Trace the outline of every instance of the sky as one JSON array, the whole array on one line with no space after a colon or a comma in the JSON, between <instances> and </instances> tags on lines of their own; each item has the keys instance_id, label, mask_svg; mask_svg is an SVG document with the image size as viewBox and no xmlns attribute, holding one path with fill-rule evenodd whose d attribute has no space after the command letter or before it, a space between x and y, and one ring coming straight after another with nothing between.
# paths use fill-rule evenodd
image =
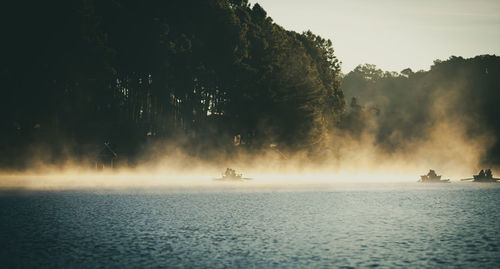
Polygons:
<instances>
[{"instance_id":1,"label":"sky","mask_svg":"<svg viewBox=\"0 0 500 269\"><path fill-rule=\"evenodd\" d=\"M257 0L253 0L251 4L259 3L274 21L286 29L301 32L308 30L332 40L336 55L342 63L342 72L347 73L360 64L368 63L373 64L384 70L398 72L408 67L415 71L428 69L435 59L445 60L453 55L467 58L483 54L493 54L500 55L500 0L413 0Z\"/></svg>"}]
</instances>

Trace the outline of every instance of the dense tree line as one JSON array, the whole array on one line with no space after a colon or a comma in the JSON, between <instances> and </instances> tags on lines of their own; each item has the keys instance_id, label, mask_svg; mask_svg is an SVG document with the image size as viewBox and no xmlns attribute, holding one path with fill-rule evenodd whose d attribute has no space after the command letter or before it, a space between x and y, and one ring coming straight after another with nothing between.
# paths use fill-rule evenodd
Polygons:
<instances>
[{"instance_id":1,"label":"dense tree line","mask_svg":"<svg viewBox=\"0 0 500 269\"><path fill-rule=\"evenodd\" d=\"M378 147L387 152L404 151L408 140L414 143L428 139L429 131L441 120L465 126L467 136L474 138L486 133L500 138L499 105L500 57L486 55L468 59L453 57L445 61L436 61L429 71L404 70L399 73L382 71L373 65L360 65L347 75L340 75L340 64L335 56L331 42L309 32L299 33L285 30L271 19L259 4L251 5L245 0L190 0L158 1L108 0L55 0L47 3L39 1L19 2L11 1L3 6L2 31L4 35L0 68L1 89L0 124L0 168L22 167L34 159L46 163L58 163L68 158L93 159L106 141L117 151L123 164L133 164L139 155L141 159L159 145L169 144L197 157L209 159L215 156L230 156L241 151L253 153L268 149L279 150L283 156L299 151L324 157L324 152L334 152L342 143L334 139L359 139L366 133L375 138ZM496 141L489 150L484 162L500 163L500 142ZM168 155L170 147L159 147L158 153ZM344 95L352 104L345 109Z\"/></svg>"},{"instance_id":2,"label":"dense tree line","mask_svg":"<svg viewBox=\"0 0 500 269\"><path fill-rule=\"evenodd\" d=\"M351 105L343 117L342 125L344 130L353 137L358 137L362 134L368 132L375 137L377 146L387 152L393 152L404 151L406 146L410 143L419 143L427 140L432 130L440 123L444 122L463 128L466 134L472 140L479 139L486 134L494 139L492 146L486 149L486 154L482 162L490 164L500 164L500 122L497 118L500 114L500 57L492 55L484 55L467 59L453 56L444 61L436 60L429 71L421 71L415 72L410 69L403 70L399 73L393 72L385 72L370 64L361 65L357 67L342 78L342 86L347 100L351 100ZM443 133L442 136L452 136L458 134Z\"/></svg>"},{"instance_id":3,"label":"dense tree line","mask_svg":"<svg viewBox=\"0 0 500 269\"><path fill-rule=\"evenodd\" d=\"M69 157L86 158L96 152L108 140L122 157L130 160L154 141L170 141L191 154L206 158L213 154L230 154L240 147L250 151L276 145L283 151L316 150L326 147L328 131L335 127L344 109L344 99L338 79L340 67L330 42L310 32L300 33L286 30L274 22L258 3L252 6L245 0L178 0L174 1L92 0L57 0L53 1L10 2L4 5L2 65L0 72L2 84L2 104L0 114L0 163L5 167L12 167L35 155L43 161L55 163Z\"/></svg>"}]
</instances>

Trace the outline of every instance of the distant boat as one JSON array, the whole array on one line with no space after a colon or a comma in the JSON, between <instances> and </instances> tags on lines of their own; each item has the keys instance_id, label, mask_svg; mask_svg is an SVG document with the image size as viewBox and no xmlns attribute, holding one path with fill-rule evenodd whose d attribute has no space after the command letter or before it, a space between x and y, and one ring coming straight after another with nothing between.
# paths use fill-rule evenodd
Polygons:
<instances>
[{"instance_id":1,"label":"distant boat","mask_svg":"<svg viewBox=\"0 0 500 269\"><path fill-rule=\"evenodd\" d=\"M418 182L425 183L450 183L450 179L445 179L441 180L441 176L436 174L436 172L435 171L431 169L428 173L427 175L422 175L420 180L418 180Z\"/></svg>"},{"instance_id":2,"label":"distant boat","mask_svg":"<svg viewBox=\"0 0 500 269\"><path fill-rule=\"evenodd\" d=\"M242 174L237 174L234 169L228 168L227 168L225 172L222 176L221 178L215 178L212 180L217 181L241 181L252 180L252 178L246 178L242 177Z\"/></svg>"},{"instance_id":3,"label":"distant boat","mask_svg":"<svg viewBox=\"0 0 500 269\"><path fill-rule=\"evenodd\" d=\"M491 169L487 169L486 172L483 170L480 171L479 174L475 175L473 175L473 178L460 179L463 181L472 180L472 182L487 182L485 183L492 182L496 182L500 180L499 178L494 178L492 174Z\"/></svg>"}]
</instances>

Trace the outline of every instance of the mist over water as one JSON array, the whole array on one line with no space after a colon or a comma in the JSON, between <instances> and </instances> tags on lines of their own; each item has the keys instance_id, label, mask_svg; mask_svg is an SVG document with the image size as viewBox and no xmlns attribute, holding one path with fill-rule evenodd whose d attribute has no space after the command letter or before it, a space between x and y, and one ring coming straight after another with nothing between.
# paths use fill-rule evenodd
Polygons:
<instances>
[{"instance_id":1,"label":"mist over water","mask_svg":"<svg viewBox=\"0 0 500 269\"><path fill-rule=\"evenodd\" d=\"M281 154L271 150L263 154L242 154L233 158L221 157L208 161L178 153L171 156L157 157L134 167L121 167L97 169L90 164L85 165L69 161L67 165L35 165L27 171L0 172L0 189L65 190L96 188L141 188L145 189L157 187L176 188L217 188L221 186L233 185L239 188L256 188L297 186L306 187L310 184L332 185L350 183L395 183L399 182L414 183L431 168L444 178L457 182L461 179L471 177L481 168L478 164L479 156L475 151L475 144L463 142L458 134L454 139L437 135L431 139L416 145L406 152L390 153L381 151L369 138L365 140L343 140L338 152L326 152L320 157L310 157L305 154L290 155L283 158ZM253 180L242 182L216 182L212 179L221 177L226 168L231 168ZM493 175L497 170L493 169Z\"/></svg>"},{"instance_id":2,"label":"mist over water","mask_svg":"<svg viewBox=\"0 0 500 269\"><path fill-rule=\"evenodd\" d=\"M372 188L377 183L414 183L431 168L444 177L458 183L461 178L469 178L476 172L477 160L472 154L464 155L462 147L449 145L446 150L438 149L434 152L421 149L410 155L396 154L392 155L377 151L373 146L360 147L352 144L351 151L342 152L343 158L325 155L325 159L312 160L301 155L282 160L273 152L265 156L252 158L248 155L242 158L236 158L229 160L222 158L217 162L208 162L193 158L179 157L170 157L131 168L122 167L99 170L76 164L64 166L39 166L27 171L4 172L0 174L0 189L59 190L113 188L120 189L133 188L146 189L158 187L171 188L217 188L230 185L241 189L254 188L258 189L291 187L308 188L307 184L328 186L350 183L373 183ZM215 182L214 178L220 178L227 167L234 169L252 180L242 182Z\"/></svg>"}]
</instances>

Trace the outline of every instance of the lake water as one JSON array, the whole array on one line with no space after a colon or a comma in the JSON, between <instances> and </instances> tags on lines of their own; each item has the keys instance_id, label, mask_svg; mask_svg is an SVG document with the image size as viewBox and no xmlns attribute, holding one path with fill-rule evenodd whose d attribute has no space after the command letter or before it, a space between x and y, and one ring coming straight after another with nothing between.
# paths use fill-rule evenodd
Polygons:
<instances>
[{"instance_id":1,"label":"lake water","mask_svg":"<svg viewBox=\"0 0 500 269\"><path fill-rule=\"evenodd\" d=\"M394 267L435 268L439 267L500 268L500 184L463 183L441 184L408 184L363 185L359 184L302 189L294 188L240 190L236 187L229 189L186 189L173 191L165 189L50 191L0 191L0 268L153 268L202 267L271 268Z\"/></svg>"}]
</instances>

